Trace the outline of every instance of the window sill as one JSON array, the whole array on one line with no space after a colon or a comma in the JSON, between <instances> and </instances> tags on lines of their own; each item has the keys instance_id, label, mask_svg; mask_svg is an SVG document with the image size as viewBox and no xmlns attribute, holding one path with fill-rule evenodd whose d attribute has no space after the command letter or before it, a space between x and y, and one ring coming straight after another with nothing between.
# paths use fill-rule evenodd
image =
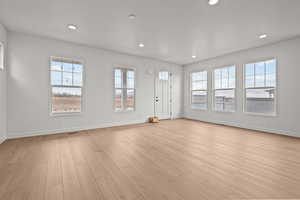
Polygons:
<instances>
[{"instance_id":1,"label":"window sill","mask_svg":"<svg viewBox=\"0 0 300 200\"><path fill-rule=\"evenodd\" d=\"M217 110L213 110L213 112L218 113L224 113L227 114L225 113L232 114L236 112L237 111L223 111Z\"/></svg>"},{"instance_id":2,"label":"window sill","mask_svg":"<svg viewBox=\"0 0 300 200\"><path fill-rule=\"evenodd\" d=\"M77 116L81 116L84 114L81 112L71 112L67 113L50 113L50 117L68 117Z\"/></svg>"},{"instance_id":3,"label":"window sill","mask_svg":"<svg viewBox=\"0 0 300 200\"><path fill-rule=\"evenodd\" d=\"M244 114L255 116L268 117L274 118L277 117L277 113L271 114L256 113L254 112L244 112Z\"/></svg>"},{"instance_id":4,"label":"window sill","mask_svg":"<svg viewBox=\"0 0 300 200\"><path fill-rule=\"evenodd\" d=\"M207 109L195 108L190 107L191 110L196 111L204 111L205 112L209 110L206 108Z\"/></svg>"},{"instance_id":5,"label":"window sill","mask_svg":"<svg viewBox=\"0 0 300 200\"><path fill-rule=\"evenodd\" d=\"M130 113L135 112L135 108L134 110L116 110L113 112L118 113Z\"/></svg>"}]
</instances>

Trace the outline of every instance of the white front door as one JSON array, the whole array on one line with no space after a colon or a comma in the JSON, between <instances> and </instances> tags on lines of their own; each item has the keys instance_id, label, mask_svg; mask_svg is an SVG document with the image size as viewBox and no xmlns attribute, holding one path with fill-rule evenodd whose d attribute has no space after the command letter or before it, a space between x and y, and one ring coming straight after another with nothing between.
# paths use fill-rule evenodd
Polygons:
<instances>
[{"instance_id":1,"label":"white front door","mask_svg":"<svg viewBox=\"0 0 300 200\"><path fill-rule=\"evenodd\" d=\"M156 116L160 119L170 119L172 114L171 108L172 110L171 103L172 102L171 95L171 83L172 85L171 77L171 73L167 71L160 71L157 75L155 83L155 99L154 97L155 105L155 116Z\"/></svg>"}]
</instances>

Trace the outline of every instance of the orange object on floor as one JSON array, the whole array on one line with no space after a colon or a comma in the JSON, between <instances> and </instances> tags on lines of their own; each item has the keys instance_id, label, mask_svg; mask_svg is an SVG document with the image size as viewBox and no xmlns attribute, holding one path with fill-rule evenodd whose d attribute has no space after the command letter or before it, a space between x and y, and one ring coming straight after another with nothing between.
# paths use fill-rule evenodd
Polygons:
<instances>
[{"instance_id":1,"label":"orange object on floor","mask_svg":"<svg viewBox=\"0 0 300 200\"><path fill-rule=\"evenodd\" d=\"M149 117L149 122L152 123L158 123L159 121L158 117Z\"/></svg>"}]
</instances>

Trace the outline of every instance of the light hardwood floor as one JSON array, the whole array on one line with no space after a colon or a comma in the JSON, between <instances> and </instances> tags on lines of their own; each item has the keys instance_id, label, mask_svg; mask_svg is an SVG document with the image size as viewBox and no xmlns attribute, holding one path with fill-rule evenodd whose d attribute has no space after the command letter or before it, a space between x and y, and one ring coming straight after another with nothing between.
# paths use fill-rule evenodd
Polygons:
<instances>
[{"instance_id":1,"label":"light hardwood floor","mask_svg":"<svg viewBox=\"0 0 300 200\"><path fill-rule=\"evenodd\" d=\"M156 200L249 199L300 199L300 139L205 123L181 119L170 121L163 121L158 124L145 124L85 131L74 134L61 134L10 140L0 145L0 200L18 199L47 200L95 200L99 199L110 200Z\"/></svg>"}]
</instances>

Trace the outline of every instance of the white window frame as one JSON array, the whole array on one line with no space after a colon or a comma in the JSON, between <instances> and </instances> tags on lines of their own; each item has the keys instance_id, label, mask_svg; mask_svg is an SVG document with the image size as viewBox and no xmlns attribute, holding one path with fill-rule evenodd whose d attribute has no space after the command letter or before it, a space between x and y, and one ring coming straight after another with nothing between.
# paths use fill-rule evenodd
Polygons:
<instances>
[{"instance_id":1,"label":"white window frame","mask_svg":"<svg viewBox=\"0 0 300 200\"><path fill-rule=\"evenodd\" d=\"M193 110L203 111L207 111L209 107L208 103L210 102L208 101L209 95L209 89L208 85L209 81L209 71L207 70L203 70L199 71L191 71L189 74L190 90L189 94L190 104L190 108ZM193 107L192 100L192 92L195 91L206 91L206 108L204 109L200 108L197 108ZM193 84L192 75L194 73L200 73L202 72L206 72L206 90L201 89L199 90L193 90L192 85Z\"/></svg>"},{"instance_id":2,"label":"white window frame","mask_svg":"<svg viewBox=\"0 0 300 200\"><path fill-rule=\"evenodd\" d=\"M243 113L250 115L266 117L277 117L278 113L277 103L278 101L278 63L277 58L273 57L272 58L258 59L260 60L252 61L248 62L243 65ZM247 101L246 93L246 89L256 89L273 88L271 87L260 87L246 88L246 65L251 64L255 64L257 63L270 61L271 60L275 60L276 65L275 66L276 72L275 76L276 80L275 79L274 98L274 113L272 114L261 113L251 112L246 111ZM254 77L254 83L255 81L255 75Z\"/></svg>"},{"instance_id":3,"label":"white window frame","mask_svg":"<svg viewBox=\"0 0 300 200\"><path fill-rule=\"evenodd\" d=\"M132 67L128 67L118 66L113 68L113 108L114 112L118 113L127 112L135 112L136 110L136 69ZM127 78L126 76L121 78L123 82L122 84L126 87L120 88L116 88L115 85L115 70L120 70L122 71L122 75L123 77L123 73L127 75L127 71L133 71L134 73L134 88L127 88ZM127 95L127 89L133 89L134 91L134 105L133 109L128 110L125 105L125 103ZM116 92L115 92L117 89L122 90L122 95L123 93L122 100L122 109L119 110L117 109L116 108L115 100L116 96ZM125 73L123 72L125 71Z\"/></svg>"},{"instance_id":4,"label":"white window frame","mask_svg":"<svg viewBox=\"0 0 300 200\"><path fill-rule=\"evenodd\" d=\"M4 57L5 51L4 53L5 50L4 43L0 41L0 71L4 71Z\"/></svg>"},{"instance_id":5,"label":"white window frame","mask_svg":"<svg viewBox=\"0 0 300 200\"><path fill-rule=\"evenodd\" d=\"M85 89L84 84L85 86L85 64L83 59L77 58L70 58L55 56L51 56L49 62L49 114L51 117L55 117L74 116L78 116L82 115L85 111ZM81 111L79 112L61 112L53 113L52 110L52 86L53 88L51 81L51 63L53 59L57 59L66 60L72 62L77 62L81 63L83 67L82 76L81 96ZM67 86L58 86L61 87L69 87Z\"/></svg>"},{"instance_id":6,"label":"white window frame","mask_svg":"<svg viewBox=\"0 0 300 200\"><path fill-rule=\"evenodd\" d=\"M227 113L235 113L237 110L237 76L237 68L235 64L231 64L233 65L226 65L221 67L217 67L213 69L212 74L212 109L214 112ZM215 70L219 69L228 68L230 67L234 67L235 69L235 87L233 88L223 88L215 89ZM234 90L234 111L218 110L215 109L215 92L218 90ZM228 75L228 84L229 82L229 73ZM221 80L221 84L222 86L222 82Z\"/></svg>"}]
</instances>

